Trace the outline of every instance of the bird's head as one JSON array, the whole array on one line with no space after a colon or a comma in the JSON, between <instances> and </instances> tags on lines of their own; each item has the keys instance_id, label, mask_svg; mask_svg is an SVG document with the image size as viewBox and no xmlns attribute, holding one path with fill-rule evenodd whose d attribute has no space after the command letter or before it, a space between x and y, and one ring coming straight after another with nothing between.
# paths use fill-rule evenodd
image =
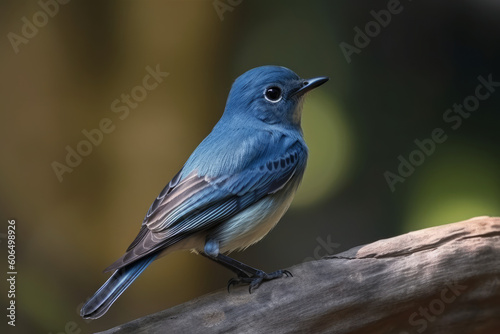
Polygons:
<instances>
[{"instance_id":1,"label":"bird's head","mask_svg":"<svg viewBox=\"0 0 500 334\"><path fill-rule=\"evenodd\" d=\"M236 79L230 91L223 117L238 121L253 122L255 120L269 124L282 124L286 126L300 127L302 104L304 94L328 81L328 77L320 77L309 79L302 79L292 71L284 67L276 66L262 66L250 70L245 73Z\"/></svg>"}]
</instances>

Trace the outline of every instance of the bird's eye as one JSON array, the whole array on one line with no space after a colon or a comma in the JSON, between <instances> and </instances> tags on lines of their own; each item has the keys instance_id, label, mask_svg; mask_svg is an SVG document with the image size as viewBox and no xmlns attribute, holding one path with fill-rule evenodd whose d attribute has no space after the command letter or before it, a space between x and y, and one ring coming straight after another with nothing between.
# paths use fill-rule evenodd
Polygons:
<instances>
[{"instance_id":1,"label":"bird's eye","mask_svg":"<svg viewBox=\"0 0 500 334\"><path fill-rule=\"evenodd\" d=\"M264 95L266 99L267 100L273 103L276 103L280 101L282 97L282 92L280 88L279 87L273 86L274 87L270 87L265 90Z\"/></svg>"}]
</instances>

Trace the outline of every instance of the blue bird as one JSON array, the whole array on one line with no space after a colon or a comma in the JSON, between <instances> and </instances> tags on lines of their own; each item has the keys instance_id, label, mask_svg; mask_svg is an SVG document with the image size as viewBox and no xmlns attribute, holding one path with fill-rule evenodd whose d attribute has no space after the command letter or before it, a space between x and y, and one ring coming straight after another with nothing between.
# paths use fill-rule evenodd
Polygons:
<instances>
[{"instance_id":1,"label":"blue bird","mask_svg":"<svg viewBox=\"0 0 500 334\"><path fill-rule=\"evenodd\" d=\"M287 210L302 178L306 166L308 151L301 129L301 115L304 94L328 81L327 76L303 80L289 69L277 66L262 66L250 70L236 79L231 89L223 115L211 132L194 151L182 168L161 192L149 209L138 234L123 256L104 270L115 272L104 284L81 308L81 317L95 319L101 317L132 282L156 259L177 250L192 250L222 265L238 276L228 282L228 288L234 284L249 284L249 292L258 287L262 282L284 276L292 276L289 271L283 270L267 273L249 266L225 255L233 251L242 250L259 241L274 227Z\"/></svg>"}]
</instances>

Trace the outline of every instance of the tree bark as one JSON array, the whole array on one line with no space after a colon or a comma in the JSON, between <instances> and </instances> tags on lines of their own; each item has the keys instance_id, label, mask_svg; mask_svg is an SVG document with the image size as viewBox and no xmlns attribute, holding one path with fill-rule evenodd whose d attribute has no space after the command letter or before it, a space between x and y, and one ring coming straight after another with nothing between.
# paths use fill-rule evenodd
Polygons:
<instances>
[{"instance_id":1,"label":"tree bark","mask_svg":"<svg viewBox=\"0 0 500 334\"><path fill-rule=\"evenodd\" d=\"M141 318L106 331L101 334L120 333L352 333L391 333L398 334L421 333L500 333L500 217L477 217L470 220L429 228L382 240L315 261L299 264L289 269L295 276L266 282L250 295L246 286L236 287L229 293L224 289L157 313Z\"/></svg>"}]
</instances>

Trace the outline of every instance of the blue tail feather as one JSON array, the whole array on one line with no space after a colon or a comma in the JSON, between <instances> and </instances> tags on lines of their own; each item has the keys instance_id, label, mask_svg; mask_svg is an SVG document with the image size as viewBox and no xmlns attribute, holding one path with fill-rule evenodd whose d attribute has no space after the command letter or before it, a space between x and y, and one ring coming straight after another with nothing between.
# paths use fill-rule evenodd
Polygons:
<instances>
[{"instance_id":1,"label":"blue tail feather","mask_svg":"<svg viewBox=\"0 0 500 334\"><path fill-rule=\"evenodd\" d=\"M104 315L111 306L116 300L149 265L155 260L157 255L151 255L136 261L124 267L117 269L113 274L102 286L83 306L80 313L83 318L88 319L96 319Z\"/></svg>"}]
</instances>

